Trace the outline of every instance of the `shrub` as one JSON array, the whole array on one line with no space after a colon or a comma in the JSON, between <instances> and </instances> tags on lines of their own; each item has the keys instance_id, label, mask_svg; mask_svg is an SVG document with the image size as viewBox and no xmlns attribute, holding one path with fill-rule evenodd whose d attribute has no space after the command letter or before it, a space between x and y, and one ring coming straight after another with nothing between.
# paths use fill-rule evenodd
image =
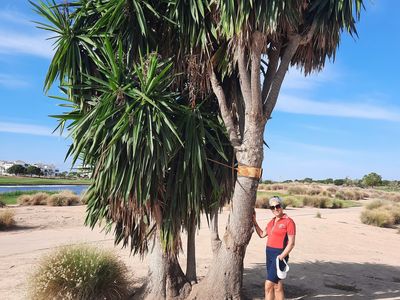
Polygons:
<instances>
[{"instance_id":1,"label":"shrub","mask_svg":"<svg viewBox=\"0 0 400 300\"><path fill-rule=\"evenodd\" d=\"M273 191L279 190L283 190L285 188L284 185L278 184L274 184L270 185L270 190L275 190Z\"/></svg>"},{"instance_id":2,"label":"shrub","mask_svg":"<svg viewBox=\"0 0 400 300\"><path fill-rule=\"evenodd\" d=\"M291 196L287 196L289 197L285 197L284 201L283 199L284 207L290 206L293 207L304 207L302 199L298 199L297 197Z\"/></svg>"},{"instance_id":3,"label":"shrub","mask_svg":"<svg viewBox=\"0 0 400 300\"><path fill-rule=\"evenodd\" d=\"M40 192L35 194L29 195L20 195L22 196L18 197L17 202L21 205L45 205L47 204L47 200L49 196L47 193Z\"/></svg>"},{"instance_id":4,"label":"shrub","mask_svg":"<svg viewBox=\"0 0 400 300\"><path fill-rule=\"evenodd\" d=\"M339 187L339 185L343 185L345 181L344 179L336 179L333 181L334 185L338 185Z\"/></svg>"},{"instance_id":5,"label":"shrub","mask_svg":"<svg viewBox=\"0 0 400 300\"><path fill-rule=\"evenodd\" d=\"M328 198L324 197L318 197L306 196L304 197L303 198L303 204L306 206L310 206L318 208L325 208L330 207L330 202L332 201Z\"/></svg>"},{"instance_id":6,"label":"shrub","mask_svg":"<svg viewBox=\"0 0 400 300\"><path fill-rule=\"evenodd\" d=\"M374 201L369 203L369 204L366 205L366 209L370 210L378 208L384 205L384 202L381 200L374 200Z\"/></svg>"},{"instance_id":7,"label":"shrub","mask_svg":"<svg viewBox=\"0 0 400 300\"><path fill-rule=\"evenodd\" d=\"M337 188L333 187L329 187L328 186L327 191L333 194L335 194L337 192Z\"/></svg>"},{"instance_id":8,"label":"shrub","mask_svg":"<svg viewBox=\"0 0 400 300\"><path fill-rule=\"evenodd\" d=\"M339 208L343 208L345 205L343 204L345 204L343 200L334 199L331 204L330 208L335 209Z\"/></svg>"},{"instance_id":9,"label":"shrub","mask_svg":"<svg viewBox=\"0 0 400 300\"><path fill-rule=\"evenodd\" d=\"M15 212L12 210L6 209L2 211L0 211L0 230L5 229L6 229L15 225L15 219L14 221Z\"/></svg>"},{"instance_id":10,"label":"shrub","mask_svg":"<svg viewBox=\"0 0 400 300\"><path fill-rule=\"evenodd\" d=\"M1 199L0 201L0 208L2 208L6 206L6 205Z\"/></svg>"},{"instance_id":11,"label":"shrub","mask_svg":"<svg viewBox=\"0 0 400 300\"><path fill-rule=\"evenodd\" d=\"M395 223L395 219L387 209L381 208L376 208L378 209L366 210L362 211L361 216L361 222L365 224L378 226L379 227L390 227L394 225Z\"/></svg>"},{"instance_id":12,"label":"shrub","mask_svg":"<svg viewBox=\"0 0 400 300\"><path fill-rule=\"evenodd\" d=\"M257 197L255 204L255 207L258 208L268 208L269 206L269 198L267 197Z\"/></svg>"},{"instance_id":13,"label":"shrub","mask_svg":"<svg viewBox=\"0 0 400 300\"><path fill-rule=\"evenodd\" d=\"M317 212L315 217L318 218L322 218L322 216L320 212L319 211Z\"/></svg>"},{"instance_id":14,"label":"shrub","mask_svg":"<svg viewBox=\"0 0 400 300\"><path fill-rule=\"evenodd\" d=\"M30 288L31 298L35 300L44 299L77 299L81 300L98 299L127 299L129 295L129 285L126 276L126 266L111 253L91 247L82 245L80 246L74 246L64 247L51 254L43 259L37 270L32 276L30 280Z\"/></svg>"},{"instance_id":15,"label":"shrub","mask_svg":"<svg viewBox=\"0 0 400 300\"><path fill-rule=\"evenodd\" d=\"M387 198L389 198L387 199L395 202L400 202L400 193L390 193Z\"/></svg>"},{"instance_id":16,"label":"shrub","mask_svg":"<svg viewBox=\"0 0 400 300\"><path fill-rule=\"evenodd\" d=\"M89 197L88 198L87 194L83 193L85 194L81 194L80 199L80 203L84 205L87 205Z\"/></svg>"},{"instance_id":17,"label":"shrub","mask_svg":"<svg viewBox=\"0 0 400 300\"><path fill-rule=\"evenodd\" d=\"M323 191L319 188L314 188L316 187L312 188L308 190L307 190L306 194L307 192L307 195L318 195Z\"/></svg>"},{"instance_id":18,"label":"shrub","mask_svg":"<svg viewBox=\"0 0 400 300\"><path fill-rule=\"evenodd\" d=\"M80 197L73 193L69 191L64 191L50 196L47 200L47 205L54 206L64 206L77 205L81 203L80 201Z\"/></svg>"},{"instance_id":19,"label":"shrub","mask_svg":"<svg viewBox=\"0 0 400 300\"><path fill-rule=\"evenodd\" d=\"M22 195L18 197L17 202L19 204L24 206L29 205L31 205L31 195Z\"/></svg>"},{"instance_id":20,"label":"shrub","mask_svg":"<svg viewBox=\"0 0 400 300\"><path fill-rule=\"evenodd\" d=\"M306 188L301 186L295 186L297 185L293 186L292 186L288 188L288 193L292 195L302 195L306 194L307 190Z\"/></svg>"},{"instance_id":21,"label":"shrub","mask_svg":"<svg viewBox=\"0 0 400 300\"><path fill-rule=\"evenodd\" d=\"M353 191L349 190L338 190L335 195L336 198L344 200L353 200L357 198L359 194L357 196Z\"/></svg>"},{"instance_id":22,"label":"shrub","mask_svg":"<svg viewBox=\"0 0 400 300\"><path fill-rule=\"evenodd\" d=\"M258 189L261 190L270 190L270 185L269 184L265 184L261 183L263 184L259 184Z\"/></svg>"}]
</instances>

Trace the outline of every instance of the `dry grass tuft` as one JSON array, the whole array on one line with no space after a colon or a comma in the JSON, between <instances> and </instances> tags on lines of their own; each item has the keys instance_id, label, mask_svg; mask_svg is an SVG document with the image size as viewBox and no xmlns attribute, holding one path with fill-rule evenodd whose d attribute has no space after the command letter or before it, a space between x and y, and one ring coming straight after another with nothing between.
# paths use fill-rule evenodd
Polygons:
<instances>
[{"instance_id":1,"label":"dry grass tuft","mask_svg":"<svg viewBox=\"0 0 400 300\"><path fill-rule=\"evenodd\" d=\"M377 209L368 210L364 210L361 214L361 219L362 223L370 225L372 225L380 227L390 227L394 225L394 219L392 215L391 215L389 211L383 208L375 208Z\"/></svg>"},{"instance_id":2,"label":"dry grass tuft","mask_svg":"<svg viewBox=\"0 0 400 300\"><path fill-rule=\"evenodd\" d=\"M304 197L303 198L303 202L304 206L309 206L319 208L326 208L330 207L331 201L332 200L326 197L312 196L306 196Z\"/></svg>"},{"instance_id":3,"label":"dry grass tuft","mask_svg":"<svg viewBox=\"0 0 400 300\"><path fill-rule=\"evenodd\" d=\"M375 200L367 205L363 211L360 216L362 223L366 224L373 225L380 227L392 227L395 225L400 224L400 204L394 202L379 200Z\"/></svg>"},{"instance_id":4,"label":"dry grass tuft","mask_svg":"<svg viewBox=\"0 0 400 300\"><path fill-rule=\"evenodd\" d=\"M5 210L0 211L0 230L6 229L11 227L15 225L15 221L14 219L15 213L14 211L9 209L5 209Z\"/></svg>"},{"instance_id":5,"label":"dry grass tuft","mask_svg":"<svg viewBox=\"0 0 400 300\"><path fill-rule=\"evenodd\" d=\"M30 205L39 205L62 206L66 206L77 205L81 204L79 196L70 191L62 191L62 192L55 194L50 195L46 193L37 193L30 195L21 195L17 200L18 203L25 206Z\"/></svg>"},{"instance_id":6,"label":"dry grass tuft","mask_svg":"<svg viewBox=\"0 0 400 300\"><path fill-rule=\"evenodd\" d=\"M303 195L307 194L307 188L302 186L296 185L295 185L288 187L288 189L287 190L290 195Z\"/></svg>"},{"instance_id":7,"label":"dry grass tuft","mask_svg":"<svg viewBox=\"0 0 400 300\"><path fill-rule=\"evenodd\" d=\"M77 205L81 204L80 199L80 197L73 193L69 191L62 191L62 192L55 194L51 195L47 200L47 205L54 206L66 206Z\"/></svg>"},{"instance_id":8,"label":"dry grass tuft","mask_svg":"<svg viewBox=\"0 0 400 300\"><path fill-rule=\"evenodd\" d=\"M6 206L6 205L1 199L0 201L0 208L2 208Z\"/></svg>"},{"instance_id":9,"label":"dry grass tuft","mask_svg":"<svg viewBox=\"0 0 400 300\"><path fill-rule=\"evenodd\" d=\"M35 273L30 280L30 292L32 300L51 299L127 299L129 295L129 284L126 276L127 271L125 266L113 253L82 245L80 246L74 246L64 247L56 251L43 259Z\"/></svg>"},{"instance_id":10,"label":"dry grass tuft","mask_svg":"<svg viewBox=\"0 0 400 300\"><path fill-rule=\"evenodd\" d=\"M400 202L400 193L390 193L387 195L387 199L391 201L398 202Z\"/></svg>"},{"instance_id":11,"label":"dry grass tuft","mask_svg":"<svg viewBox=\"0 0 400 300\"><path fill-rule=\"evenodd\" d=\"M18 197L17 202L21 205L27 206L30 205L46 205L48 200L49 196L47 193L43 193L41 192L39 193L38 193L30 195L20 195L22 196Z\"/></svg>"},{"instance_id":12,"label":"dry grass tuft","mask_svg":"<svg viewBox=\"0 0 400 300\"><path fill-rule=\"evenodd\" d=\"M338 189L335 187L331 187L333 186L329 187L328 186L327 191L333 194L335 194L336 193Z\"/></svg>"},{"instance_id":13,"label":"dry grass tuft","mask_svg":"<svg viewBox=\"0 0 400 300\"><path fill-rule=\"evenodd\" d=\"M269 198L267 197L257 197L255 204L255 207L258 208L268 208L269 206Z\"/></svg>"}]
</instances>

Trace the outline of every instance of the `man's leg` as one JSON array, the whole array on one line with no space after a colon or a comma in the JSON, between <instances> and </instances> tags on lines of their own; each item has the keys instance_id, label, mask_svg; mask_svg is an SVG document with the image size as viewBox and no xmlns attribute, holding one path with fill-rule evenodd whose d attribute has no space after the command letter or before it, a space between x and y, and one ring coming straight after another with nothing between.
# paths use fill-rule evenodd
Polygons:
<instances>
[{"instance_id":1,"label":"man's leg","mask_svg":"<svg viewBox=\"0 0 400 300\"><path fill-rule=\"evenodd\" d=\"M276 285L275 283L268 280L266 280L265 283L265 300L274 300L275 298L274 286Z\"/></svg>"},{"instance_id":2,"label":"man's leg","mask_svg":"<svg viewBox=\"0 0 400 300\"><path fill-rule=\"evenodd\" d=\"M279 280L277 285L276 283L274 286L274 288L275 300L284 300L284 292L282 280Z\"/></svg>"}]
</instances>

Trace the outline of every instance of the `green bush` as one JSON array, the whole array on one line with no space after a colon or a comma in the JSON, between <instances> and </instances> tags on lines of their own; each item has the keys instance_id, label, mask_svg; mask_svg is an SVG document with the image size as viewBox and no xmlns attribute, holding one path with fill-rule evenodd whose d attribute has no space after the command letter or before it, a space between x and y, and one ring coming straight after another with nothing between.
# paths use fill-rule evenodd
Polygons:
<instances>
[{"instance_id":1,"label":"green bush","mask_svg":"<svg viewBox=\"0 0 400 300\"><path fill-rule=\"evenodd\" d=\"M304 198L303 196L303 205L306 206L310 206L318 208L326 208L330 207L331 199L324 197L309 196L305 196Z\"/></svg>"},{"instance_id":2,"label":"green bush","mask_svg":"<svg viewBox=\"0 0 400 300\"><path fill-rule=\"evenodd\" d=\"M344 184L345 180L343 179L336 179L333 181L334 185L335 185L339 186Z\"/></svg>"},{"instance_id":3,"label":"green bush","mask_svg":"<svg viewBox=\"0 0 400 300\"><path fill-rule=\"evenodd\" d=\"M294 196L286 196L283 201L284 205L284 207L290 206L293 207L304 207L302 199L300 199Z\"/></svg>"},{"instance_id":4,"label":"green bush","mask_svg":"<svg viewBox=\"0 0 400 300\"><path fill-rule=\"evenodd\" d=\"M9 209L5 209L5 210L0 211L0 230L6 229L11 227L16 224L14 219L15 213L14 211Z\"/></svg>"},{"instance_id":5,"label":"green bush","mask_svg":"<svg viewBox=\"0 0 400 300\"><path fill-rule=\"evenodd\" d=\"M35 300L52 299L71 299L78 300L101 299L127 299L129 295L129 285L126 276L126 266L111 253L88 246L81 245L64 247L51 254L43 259L37 270L32 276L30 280L30 289L31 299Z\"/></svg>"},{"instance_id":6,"label":"green bush","mask_svg":"<svg viewBox=\"0 0 400 300\"><path fill-rule=\"evenodd\" d=\"M345 203L344 200L334 199L331 203L331 204L330 208L334 209L338 208L342 208L345 207Z\"/></svg>"}]
</instances>

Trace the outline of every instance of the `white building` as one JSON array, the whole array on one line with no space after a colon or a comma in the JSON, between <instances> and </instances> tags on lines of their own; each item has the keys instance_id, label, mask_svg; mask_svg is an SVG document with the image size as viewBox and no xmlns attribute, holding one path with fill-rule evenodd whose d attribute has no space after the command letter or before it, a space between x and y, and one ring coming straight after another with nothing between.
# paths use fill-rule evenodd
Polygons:
<instances>
[{"instance_id":1,"label":"white building","mask_svg":"<svg viewBox=\"0 0 400 300\"><path fill-rule=\"evenodd\" d=\"M0 175L8 175L7 170L7 169L16 164L20 164L24 166L25 164L25 162L21 161L15 161L13 162L0 160Z\"/></svg>"},{"instance_id":2,"label":"white building","mask_svg":"<svg viewBox=\"0 0 400 300\"><path fill-rule=\"evenodd\" d=\"M55 169L57 168L52 164L36 163L32 165L40 168L44 176L54 176L59 174L59 169Z\"/></svg>"},{"instance_id":3,"label":"white building","mask_svg":"<svg viewBox=\"0 0 400 300\"><path fill-rule=\"evenodd\" d=\"M33 164L32 165L37 167L40 168L44 176L54 176L59 174L59 169L55 169L57 168L52 164L37 163ZM25 167L27 167L31 164L29 164L21 160L11 161L13 162L0 160L0 175L10 175L7 173L7 169L14 165L21 165Z\"/></svg>"}]
</instances>

